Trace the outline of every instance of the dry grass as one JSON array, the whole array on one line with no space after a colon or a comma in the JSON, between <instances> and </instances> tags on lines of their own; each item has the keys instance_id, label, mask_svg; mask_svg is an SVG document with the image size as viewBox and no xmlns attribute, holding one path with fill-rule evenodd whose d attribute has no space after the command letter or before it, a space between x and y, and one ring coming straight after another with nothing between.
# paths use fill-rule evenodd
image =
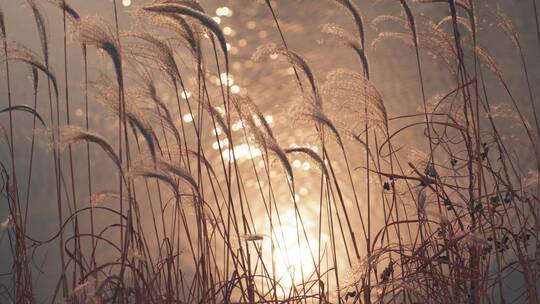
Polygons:
<instances>
[{"instance_id":1,"label":"dry grass","mask_svg":"<svg viewBox=\"0 0 540 304\"><path fill-rule=\"evenodd\" d=\"M30 9L21 8L20 14L32 14L41 48L40 54L16 42L18 29L7 28L0 9L3 79L7 90L0 110L2 146L0 195L7 214L2 214L0 241L10 250L1 254L12 268L2 270L1 303L39 303L43 292L51 303L208 303L212 302L287 303L538 303L540 244L539 234L540 136L532 76L525 57L527 44L522 43L510 17L497 5L475 0L447 1L432 0L381 2L398 13L364 20L360 10L351 0L337 0L341 24L324 24L320 28L324 43L352 50L350 67L330 72L322 84L306 58L289 47L275 6L268 0L259 5L273 22L281 41L262 41L251 59L268 66L268 59L283 57L295 76L278 76L297 83L296 99L289 104L293 119L282 129L273 126L256 103L257 97L232 90L227 39L220 26L199 3L188 1L155 1L132 10L139 31L119 28L117 2L113 0L114 23L85 15L64 1L27 1ZM376 52L394 38L410 49L399 60L412 60L417 79L408 79L418 91L420 111L398 116L389 111L372 77L369 52ZM508 78L477 27L478 18L487 18L502 29L497 36L512 43L516 68L524 77L525 94L512 87L521 80ZM37 223L27 218L36 201L57 208L57 231L42 240L32 235ZM59 262L54 273L46 273L48 280L54 277L56 289L43 291L35 277L43 278L45 268L35 256L48 250ZM33 106L18 101L13 81L13 69L31 70L31 82L15 84L33 91ZM447 68L435 72L452 78L452 84L431 98L428 94L434 71L424 68L433 61ZM115 133L98 134L90 122L91 108L109 112ZM33 174L44 169L52 181L53 202L38 199ZM114 68L94 77L89 74L89 53L100 49ZM285 146L284 139L292 125L312 134L309 146ZM49 32L41 4L61 11L63 32ZM502 134L509 120L522 134L520 148L513 147ZM71 123L75 98L84 98L84 124ZM305 185L316 185L312 191L318 199L307 206L298 197ZM431 6L445 6L448 16L430 16L416 12ZM299 158L319 169L298 179ZM83 70L72 69L68 60L71 53L81 54ZM71 76L84 75L83 91L72 91ZM407 131L419 134L416 143L405 143L402 139ZM109 188L98 188L96 177L106 174ZM34 161L39 152L51 162L45 167ZM504 94L505 105L494 104L495 94ZM31 125L14 119L20 115L31 116ZM50 39L62 35L63 45L50 45ZM63 48L61 66L50 65ZM22 134L31 134L30 145L17 137ZM35 148L40 140L48 143L49 150ZM15 159L25 150L25 167ZM536 16L536 0L530 4ZM215 139L213 150L207 143Z\"/></svg>"}]
</instances>

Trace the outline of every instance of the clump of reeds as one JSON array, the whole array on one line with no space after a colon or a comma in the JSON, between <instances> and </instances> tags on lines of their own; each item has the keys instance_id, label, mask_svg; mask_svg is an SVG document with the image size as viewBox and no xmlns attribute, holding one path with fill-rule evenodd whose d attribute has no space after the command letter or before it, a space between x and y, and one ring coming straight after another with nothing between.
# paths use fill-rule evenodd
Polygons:
<instances>
[{"instance_id":1,"label":"clump of reeds","mask_svg":"<svg viewBox=\"0 0 540 304\"><path fill-rule=\"evenodd\" d=\"M276 6L269 0L258 6L272 19L280 41L260 41L251 59L265 66L268 58L282 57L295 74L284 80L296 85L286 109L293 109L285 126L270 122L260 106L261 97L233 91L227 38L218 22L196 0L154 1L136 8L130 16L138 26L120 29L117 1L113 0L114 22L83 15L66 0L49 1L62 13L63 33L49 33L46 15L35 0L19 13L33 15L41 54L16 42L17 29L5 27L7 17L0 11L1 62L7 92L0 110L1 122L0 197L4 207L0 216L0 241L8 270L0 270L0 302L27 303L41 302L42 293L54 303L210 303L215 302L280 303L481 303L539 302L540 213L540 138L530 57L512 20L498 4L469 0L378 1L399 14L364 18L361 7L348 0L335 0L342 22L321 25L321 55L325 45L335 45L351 52L351 65L318 77L317 65L301 53L289 48ZM385 49L390 39L403 46L396 61L411 60L415 78L406 80L417 92L418 100L399 100L406 107L398 116L378 85L371 54ZM510 79L479 24L485 19L501 28L495 39L506 39L516 52L510 59L524 79ZM38 203L46 208L56 205L58 227L42 240L33 235L37 225L31 213ZM105 53L114 69L99 71L99 77L90 71L93 47ZM52 255L60 260L55 273L46 273L37 256L50 249L49 244L58 245ZM36 181L36 172L44 170L54 186L51 198L38 198L36 188L51 186L45 181ZM49 43L54 35L63 35L63 68L51 65L60 48ZM309 135L301 145L287 146L291 125ZM84 125L72 120L74 103L84 96ZM13 68L29 68L31 83L14 82ZM512 145L506 135L508 123L521 132L519 148ZM21 102L14 87L31 89L34 103ZM70 80L77 72L84 76L83 92L75 90ZM68 69L74 57L67 53L80 55L84 70ZM42 275L56 281L52 290L42 291ZM107 116L108 126L92 125L91 116ZM427 80L439 77L451 79L443 89ZM42 153L51 157L51 164L43 165L34 160ZM46 151L37 148L38 139L46 141L53 148ZM440 7L446 15L419 13ZM302 200L309 187L315 201ZM522 80L525 94L513 86ZM19 138L30 135L30 145ZM406 140L410 133L416 134L413 142ZM29 155L21 167L20 155ZM276 88L268 82L268 95ZM399 87L401 79L391 79ZM29 116L31 123L18 117ZM308 171L314 165L321 170Z\"/></svg>"}]
</instances>

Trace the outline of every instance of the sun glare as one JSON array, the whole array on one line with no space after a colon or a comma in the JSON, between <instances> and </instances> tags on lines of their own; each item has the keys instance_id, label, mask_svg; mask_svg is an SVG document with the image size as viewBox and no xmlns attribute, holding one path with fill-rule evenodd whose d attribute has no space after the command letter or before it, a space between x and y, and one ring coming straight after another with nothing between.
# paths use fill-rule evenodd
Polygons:
<instances>
[{"instance_id":1,"label":"sun glare","mask_svg":"<svg viewBox=\"0 0 540 304\"><path fill-rule=\"evenodd\" d=\"M304 281L305 278L312 276L315 268L314 268L312 255L315 256L315 252L312 254L309 247L305 242L301 242L299 245L295 237L285 241L284 248L278 250L275 256L276 266L275 273L280 285L285 289L289 289L295 284L299 284ZM285 235L297 235L295 230L292 226L283 228ZM317 247L315 242L309 242L312 250L316 251Z\"/></svg>"},{"instance_id":2,"label":"sun glare","mask_svg":"<svg viewBox=\"0 0 540 304\"><path fill-rule=\"evenodd\" d=\"M314 264L317 260L319 246L317 237L310 238L308 244L300 227L297 231L297 219L294 211L290 210L281 216L281 225L274 228L273 239L275 247L274 257L274 263L275 267L274 272L275 277L284 293L290 292L293 286L297 286L308 280L312 280L316 277ZM314 231L309 231L310 225L307 225L306 229L309 236L312 232L315 235ZM270 256L270 248L268 248L268 256Z\"/></svg>"}]
</instances>

